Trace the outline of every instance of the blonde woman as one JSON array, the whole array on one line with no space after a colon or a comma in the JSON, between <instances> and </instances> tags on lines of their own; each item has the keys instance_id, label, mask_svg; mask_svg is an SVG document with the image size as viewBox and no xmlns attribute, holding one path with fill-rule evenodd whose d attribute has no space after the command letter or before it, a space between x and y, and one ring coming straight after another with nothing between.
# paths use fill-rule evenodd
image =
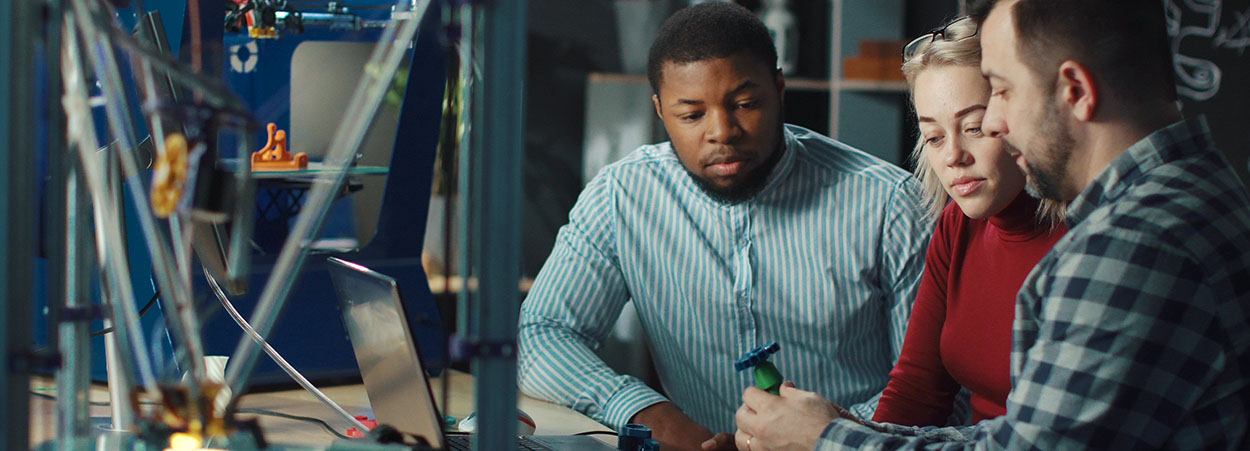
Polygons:
<instances>
[{"instance_id":1,"label":"blonde woman","mask_svg":"<svg viewBox=\"0 0 1250 451\"><path fill-rule=\"evenodd\" d=\"M745 389L736 419L735 443L738 449L751 451L811 449L821 437L841 437L845 428L831 422L838 418L853 420L880 433L914 435L919 426L946 426L961 386L970 390L974 422L1005 415L1006 396L1010 390L1010 358L1016 294L1033 267L1066 232L1060 205L1037 201L1026 192L1026 177L1004 149L1006 142L983 134L980 126L990 97L990 85L980 72L980 44L974 22L961 17L905 46L903 71L908 81L920 135L913 155L931 216L938 221L926 255L925 267L900 356L871 422L864 422L815 392L807 392L786 381L777 397L752 386Z\"/></svg>"},{"instance_id":2,"label":"blonde woman","mask_svg":"<svg viewBox=\"0 0 1250 451\"><path fill-rule=\"evenodd\" d=\"M1016 295L1029 272L1067 230L1062 223L1062 207L1049 201L1040 202L1025 192L1026 177L1005 149L1006 142L983 133L980 126L990 97L990 85L980 71L980 45L975 22L963 17L913 41L905 49L903 70L909 84L920 135L913 154L917 174L926 192L929 210L938 222L926 256L926 265L902 351L872 420L910 426L945 425L961 386L970 390L973 422L1004 415L1006 398L1010 390L1009 366Z\"/></svg>"}]
</instances>

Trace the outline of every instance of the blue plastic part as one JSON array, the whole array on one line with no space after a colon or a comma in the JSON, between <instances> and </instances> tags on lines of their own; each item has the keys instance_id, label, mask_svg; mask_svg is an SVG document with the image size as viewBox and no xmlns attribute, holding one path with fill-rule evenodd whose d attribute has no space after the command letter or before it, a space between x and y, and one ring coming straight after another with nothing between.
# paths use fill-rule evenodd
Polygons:
<instances>
[{"instance_id":1,"label":"blue plastic part","mask_svg":"<svg viewBox=\"0 0 1250 451\"><path fill-rule=\"evenodd\" d=\"M644 439L638 448L639 451L660 451L660 444L657 440L650 438Z\"/></svg>"},{"instance_id":2,"label":"blue plastic part","mask_svg":"<svg viewBox=\"0 0 1250 451\"><path fill-rule=\"evenodd\" d=\"M780 347L778 343L774 341L750 351L744 356L735 362L734 366L737 371L741 371L755 366L762 362L767 361L770 355L778 351Z\"/></svg>"},{"instance_id":3,"label":"blue plastic part","mask_svg":"<svg viewBox=\"0 0 1250 451\"><path fill-rule=\"evenodd\" d=\"M620 432L620 436L640 438L648 438L652 437L652 431L648 426L640 424L631 423L626 425Z\"/></svg>"},{"instance_id":4,"label":"blue plastic part","mask_svg":"<svg viewBox=\"0 0 1250 451\"><path fill-rule=\"evenodd\" d=\"M640 424L631 423L624 426L618 433L618 450L625 451L637 451L643 449L644 441L651 440L652 434L651 429L647 426ZM658 449L658 441L656 449Z\"/></svg>"}]
</instances>

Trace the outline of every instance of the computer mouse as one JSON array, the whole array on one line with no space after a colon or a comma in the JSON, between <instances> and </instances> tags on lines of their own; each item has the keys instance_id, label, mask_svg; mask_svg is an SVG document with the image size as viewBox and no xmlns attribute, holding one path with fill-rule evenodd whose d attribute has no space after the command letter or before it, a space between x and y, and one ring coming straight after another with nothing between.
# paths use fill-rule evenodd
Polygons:
<instances>
[{"instance_id":1,"label":"computer mouse","mask_svg":"<svg viewBox=\"0 0 1250 451\"><path fill-rule=\"evenodd\" d=\"M530 415L517 408L518 429L517 430L518 435L530 435L534 433L536 429L536 424ZM477 427L477 421L476 412L473 412L461 420L458 424L459 431L467 433L472 433L476 431Z\"/></svg>"}]
</instances>

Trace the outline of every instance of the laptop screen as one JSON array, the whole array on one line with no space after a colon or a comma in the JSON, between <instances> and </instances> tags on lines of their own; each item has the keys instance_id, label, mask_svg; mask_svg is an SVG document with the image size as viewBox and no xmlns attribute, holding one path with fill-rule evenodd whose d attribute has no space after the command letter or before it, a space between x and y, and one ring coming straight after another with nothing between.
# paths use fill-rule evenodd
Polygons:
<instances>
[{"instance_id":1,"label":"laptop screen","mask_svg":"<svg viewBox=\"0 0 1250 451\"><path fill-rule=\"evenodd\" d=\"M366 392L378 422L393 426L402 432L425 438L431 446L440 449L444 447L442 424L423 366L406 322L397 283L391 278L360 265L330 257L330 273L341 307L344 321L361 373Z\"/></svg>"}]
</instances>

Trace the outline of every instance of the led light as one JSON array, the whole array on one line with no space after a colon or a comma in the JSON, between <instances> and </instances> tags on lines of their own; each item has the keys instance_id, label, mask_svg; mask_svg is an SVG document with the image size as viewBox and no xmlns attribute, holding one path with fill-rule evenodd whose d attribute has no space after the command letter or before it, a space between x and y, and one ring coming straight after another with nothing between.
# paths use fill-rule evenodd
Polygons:
<instances>
[{"instance_id":1,"label":"led light","mask_svg":"<svg viewBox=\"0 0 1250 451\"><path fill-rule=\"evenodd\" d=\"M170 447L166 450L199 450L202 446L202 442L199 437L191 434L183 433L174 433L170 438Z\"/></svg>"}]
</instances>

